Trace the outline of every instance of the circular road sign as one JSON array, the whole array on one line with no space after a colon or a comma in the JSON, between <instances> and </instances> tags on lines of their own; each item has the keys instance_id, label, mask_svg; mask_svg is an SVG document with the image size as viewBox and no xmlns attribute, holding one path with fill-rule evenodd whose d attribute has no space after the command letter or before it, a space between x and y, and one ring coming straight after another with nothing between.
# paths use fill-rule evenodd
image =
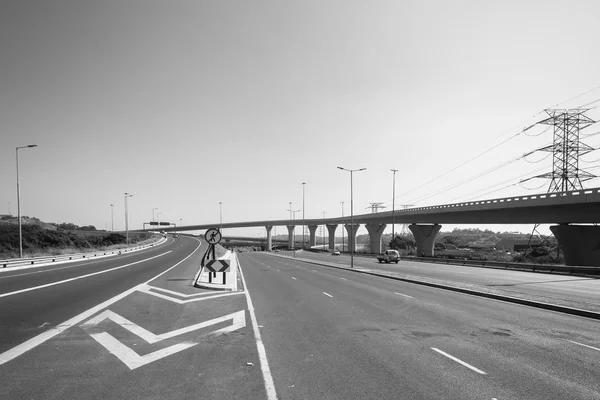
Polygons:
<instances>
[{"instance_id":1,"label":"circular road sign","mask_svg":"<svg viewBox=\"0 0 600 400\"><path fill-rule=\"evenodd\" d=\"M221 241L222 237L220 232L219 230L215 228L211 228L206 231L205 236L206 241L210 244L217 244Z\"/></svg>"}]
</instances>

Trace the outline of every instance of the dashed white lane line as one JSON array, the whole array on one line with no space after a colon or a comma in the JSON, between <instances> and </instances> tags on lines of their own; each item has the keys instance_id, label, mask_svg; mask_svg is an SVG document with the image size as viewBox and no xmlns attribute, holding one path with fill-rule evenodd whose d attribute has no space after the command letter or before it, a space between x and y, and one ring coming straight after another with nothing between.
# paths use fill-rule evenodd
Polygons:
<instances>
[{"instance_id":1,"label":"dashed white lane line","mask_svg":"<svg viewBox=\"0 0 600 400\"><path fill-rule=\"evenodd\" d=\"M312 270L314 272L318 272L316 270Z\"/></svg>"},{"instance_id":2,"label":"dashed white lane line","mask_svg":"<svg viewBox=\"0 0 600 400\"><path fill-rule=\"evenodd\" d=\"M294 278L293 276L292 279L296 280L295 276Z\"/></svg>"},{"instance_id":3,"label":"dashed white lane line","mask_svg":"<svg viewBox=\"0 0 600 400\"><path fill-rule=\"evenodd\" d=\"M592 349L599 351L600 351L600 348L598 348L584 344L569 340L566 340L569 342L575 344Z\"/></svg>"},{"instance_id":4,"label":"dashed white lane line","mask_svg":"<svg viewBox=\"0 0 600 400\"><path fill-rule=\"evenodd\" d=\"M331 298L333 298L333 296L325 292L322 293Z\"/></svg>"},{"instance_id":5,"label":"dashed white lane line","mask_svg":"<svg viewBox=\"0 0 600 400\"><path fill-rule=\"evenodd\" d=\"M431 347L433 348L431 349L456 362L480 374L485 374L487 373L483 371L459 359L439 349Z\"/></svg>"},{"instance_id":6,"label":"dashed white lane line","mask_svg":"<svg viewBox=\"0 0 600 400\"><path fill-rule=\"evenodd\" d=\"M280 272L279 268L278 270L277 268L277 272Z\"/></svg>"},{"instance_id":7,"label":"dashed white lane line","mask_svg":"<svg viewBox=\"0 0 600 400\"><path fill-rule=\"evenodd\" d=\"M409 298L414 298L411 296L407 295L396 292L394 292L395 294Z\"/></svg>"},{"instance_id":8,"label":"dashed white lane line","mask_svg":"<svg viewBox=\"0 0 600 400\"><path fill-rule=\"evenodd\" d=\"M341 280L348 280L346 278L340 277Z\"/></svg>"}]
</instances>

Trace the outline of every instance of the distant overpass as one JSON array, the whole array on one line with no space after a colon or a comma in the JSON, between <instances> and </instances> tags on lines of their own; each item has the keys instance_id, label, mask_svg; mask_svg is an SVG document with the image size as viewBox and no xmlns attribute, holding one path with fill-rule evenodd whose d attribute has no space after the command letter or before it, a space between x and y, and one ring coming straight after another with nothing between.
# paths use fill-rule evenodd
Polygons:
<instances>
[{"instance_id":1,"label":"distant overpass","mask_svg":"<svg viewBox=\"0 0 600 400\"><path fill-rule=\"evenodd\" d=\"M309 245L315 245L316 233L318 225L326 225L329 231L329 246L332 250L335 245L335 231L339 224L344 224L348 234L348 248L355 248L355 238L358 227L363 223L369 232L371 251L380 253L382 233L388 223L409 224L416 241L418 254L433 255L433 246L442 223L463 224L559 224L550 228L563 248L567 265L600 265L600 227L574 224L600 224L600 187L578 191L527 195L404 209L387 212L355 215L351 226L351 216L331 218L305 219L304 224L309 227L310 234ZM303 220L283 219L240 222L219 223L163 228L166 231L203 230L220 225L225 228L266 227L268 248L272 248L271 231L272 226L285 226L288 228L290 248L292 243L292 234L295 226L302 225Z\"/></svg>"}]
</instances>

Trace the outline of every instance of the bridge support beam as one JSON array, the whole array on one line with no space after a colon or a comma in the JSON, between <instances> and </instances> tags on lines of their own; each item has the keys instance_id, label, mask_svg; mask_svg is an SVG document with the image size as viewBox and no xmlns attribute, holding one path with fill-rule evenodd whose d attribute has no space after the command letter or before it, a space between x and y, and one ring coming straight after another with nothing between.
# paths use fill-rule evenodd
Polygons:
<instances>
[{"instance_id":1,"label":"bridge support beam","mask_svg":"<svg viewBox=\"0 0 600 400\"><path fill-rule=\"evenodd\" d=\"M417 256L427 256L432 257L434 254L434 246L437 235L440 230L442 226L438 224L430 225L424 225L411 224L409 227L415 239L417 247Z\"/></svg>"},{"instance_id":2,"label":"bridge support beam","mask_svg":"<svg viewBox=\"0 0 600 400\"><path fill-rule=\"evenodd\" d=\"M271 251L272 247L272 236L271 234L272 226L265 226L267 235L267 240L266 247L265 251Z\"/></svg>"},{"instance_id":3,"label":"bridge support beam","mask_svg":"<svg viewBox=\"0 0 600 400\"><path fill-rule=\"evenodd\" d=\"M309 243L309 247L313 247L316 246L316 232L318 228L318 225L308 225L309 233L310 231Z\"/></svg>"},{"instance_id":4,"label":"bridge support beam","mask_svg":"<svg viewBox=\"0 0 600 400\"><path fill-rule=\"evenodd\" d=\"M357 251L356 250L356 233L360 226L360 224L356 224L352 225L350 224L346 224L345 227L347 232L348 246L348 251L353 252Z\"/></svg>"},{"instance_id":5,"label":"bridge support beam","mask_svg":"<svg viewBox=\"0 0 600 400\"><path fill-rule=\"evenodd\" d=\"M290 249L295 248L294 243L294 235L295 225L287 225L288 233L288 248Z\"/></svg>"},{"instance_id":6,"label":"bridge support beam","mask_svg":"<svg viewBox=\"0 0 600 400\"><path fill-rule=\"evenodd\" d=\"M382 252L382 235L387 225L385 224L366 224L365 227L369 233L370 245L370 252L373 253L378 254Z\"/></svg>"},{"instance_id":7,"label":"bridge support beam","mask_svg":"<svg viewBox=\"0 0 600 400\"><path fill-rule=\"evenodd\" d=\"M329 248L329 250L334 251L335 249L335 234L338 224L327 224L326 226L328 230L329 238L328 242Z\"/></svg>"},{"instance_id":8,"label":"bridge support beam","mask_svg":"<svg viewBox=\"0 0 600 400\"><path fill-rule=\"evenodd\" d=\"M568 225L559 225L551 226L550 229L558 241L562 248L566 266L600 266L600 226L578 225Z\"/></svg>"}]
</instances>

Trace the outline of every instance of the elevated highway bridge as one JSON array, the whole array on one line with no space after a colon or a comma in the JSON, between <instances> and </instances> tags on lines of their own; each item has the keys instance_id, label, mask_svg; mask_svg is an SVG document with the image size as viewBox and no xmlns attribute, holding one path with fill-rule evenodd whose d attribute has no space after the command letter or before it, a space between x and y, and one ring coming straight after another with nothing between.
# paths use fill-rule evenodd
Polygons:
<instances>
[{"instance_id":1,"label":"elevated highway bridge","mask_svg":"<svg viewBox=\"0 0 600 400\"><path fill-rule=\"evenodd\" d=\"M319 225L325 225L329 233L329 248L333 250L335 243L335 232L339 224L343 224L348 234L348 246L352 249L356 248L355 239L357 229L364 223L370 237L370 247L373 252L380 252L382 245L382 234L389 223L408 224L415 238L418 253L433 256L435 239L443 223L460 224L556 224L549 227L562 247L567 265L600 266L600 227L595 225L600 223L600 187L584 190L508 197L404 209L386 212L331 218L296 220L292 219L231 222L220 225L225 228L265 227L267 234L267 249L272 248L271 230L273 226L284 226L288 227L289 247L293 245L292 239L294 228L299 225L307 225L310 233L309 245L314 247L316 239L316 230ZM178 227L164 228L164 231L204 230L221 224L201 224Z\"/></svg>"}]
</instances>

